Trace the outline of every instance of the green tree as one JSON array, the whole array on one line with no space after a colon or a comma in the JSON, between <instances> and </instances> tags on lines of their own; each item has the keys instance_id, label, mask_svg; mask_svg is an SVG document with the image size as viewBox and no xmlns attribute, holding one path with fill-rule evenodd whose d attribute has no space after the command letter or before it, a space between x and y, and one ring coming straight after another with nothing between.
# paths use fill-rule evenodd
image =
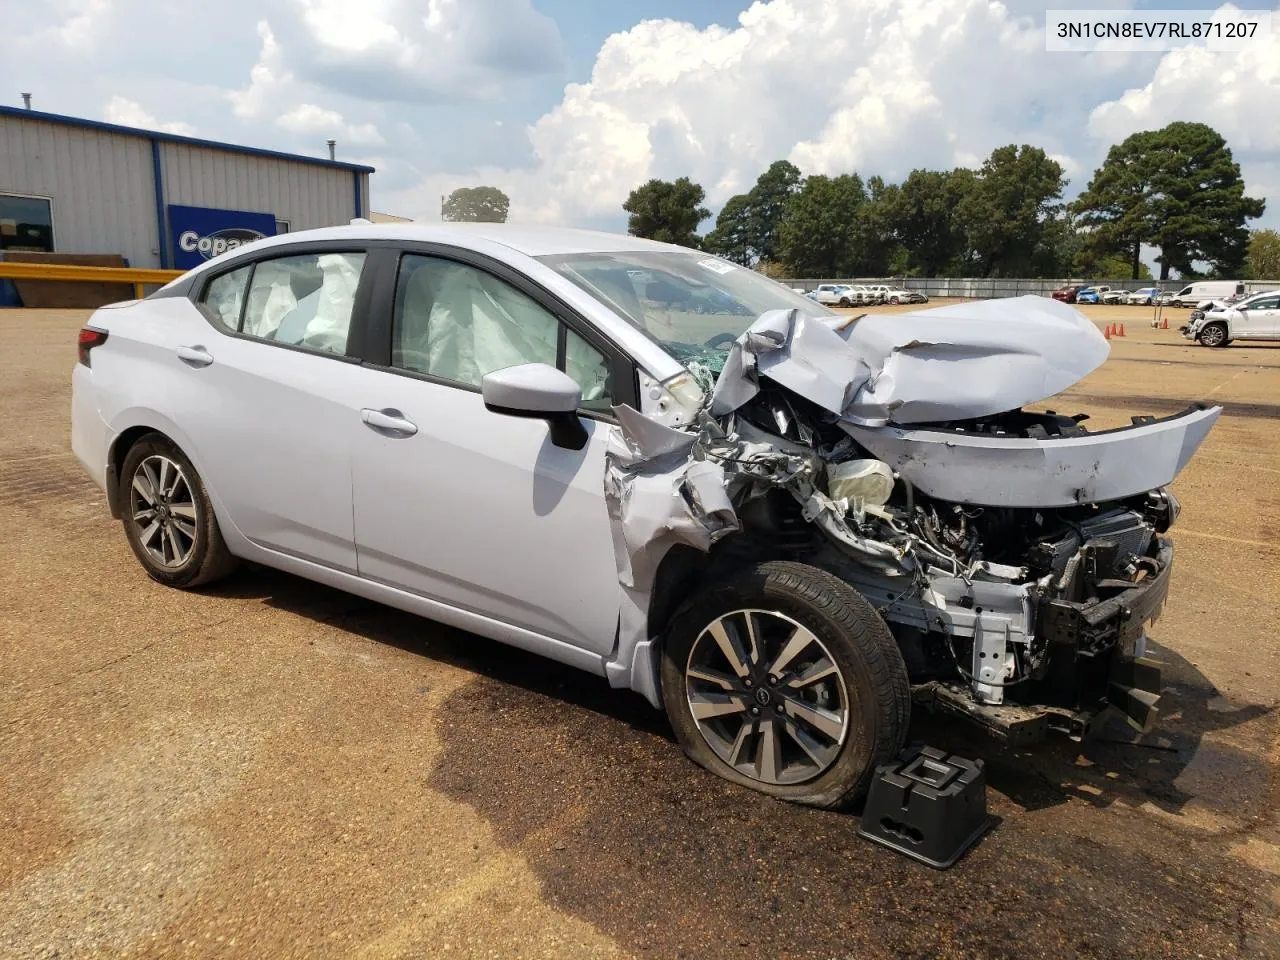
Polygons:
<instances>
[{"instance_id":1,"label":"green tree","mask_svg":"<svg viewBox=\"0 0 1280 960\"><path fill-rule=\"evenodd\" d=\"M1263 215L1266 202L1245 196L1239 167L1222 137L1208 125L1175 121L1161 130L1137 132L1113 148L1073 207L1096 248L1125 253L1135 271L1142 242L1160 248L1161 280L1165 280L1173 269L1184 275L1195 272L1196 261L1210 264L1217 273L1229 275L1242 269L1247 254L1248 234L1244 221Z\"/></svg>"},{"instance_id":2,"label":"green tree","mask_svg":"<svg viewBox=\"0 0 1280 960\"><path fill-rule=\"evenodd\" d=\"M779 254L796 277L829 277L852 276L854 267L854 223L860 208L868 200L863 182L855 173L833 177L818 175L808 177L799 191L789 199L779 230Z\"/></svg>"},{"instance_id":3,"label":"green tree","mask_svg":"<svg viewBox=\"0 0 1280 960\"><path fill-rule=\"evenodd\" d=\"M706 196L703 188L682 176L671 183L654 178L632 191L622 208L630 214L628 228L632 235L695 248L700 245L696 232L701 221L710 216L710 212L701 205Z\"/></svg>"},{"instance_id":4,"label":"green tree","mask_svg":"<svg viewBox=\"0 0 1280 960\"><path fill-rule=\"evenodd\" d=\"M1078 257L1082 248L1082 238L1069 215L1062 213L1044 220L1041 235L1032 255L1029 277L1062 277L1071 273L1075 261Z\"/></svg>"},{"instance_id":5,"label":"green tree","mask_svg":"<svg viewBox=\"0 0 1280 960\"><path fill-rule=\"evenodd\" d=\"M706 248L736 262L752 265L760 260L777 261L779 245L778 233L789 200L800 186L802 176L798 168L786 161L775 161L758 179L750 191L730 198L717 219L716 228L703 239Z\"/></svg>"},{"instance_id":6,"label":"green tree","mask_svg":"<svg viewBox=\"0 0 1280 960\"><path fill-rule=\"evenodd\" d=\"M749 265L755 260L755 251L751 241L751 210L748 194L740 194L732 197L725 204L717 218L715 228L702 239L705 249L736 263Z\"/></svg>"},{"instance_id":7,"label":"green tree","mask_svg":"<svg viewBox=\"0 0 1280 960\"><path fill-rule=\"evenodd\" d=\"M850 273L859 276L886 276L892 272L892 267L902 261L897 233L896 219L900 189L897 185L886 184L879 176L873 176L867 180L868 202L860 205L852 221L850 236L853 260Z\"/></svg>"},{"instance_id":8,"label":"green tree","mask_svg":"<svg viewBox=\"0 0 1280 960\"><path fill-rule=\"evenodd\" d=\"M453 191L444 202L442 212L443 220L451 222L474 222L501 223L507 220L509 209L509 198L502 190L488 185L470 188L460 188Z\"/></svg>"},{"instance_id":9,"label":"green tree","mask_svg":"<svg viewBox=\"0 0 1280 960\"><path fill-rule=\"evenodd\" d=\"M1280 280L1280 233L1272 229L1260 229L1251 232L1248 244L1247 267L1250 278L1264 280Z\"/></svg>"},{"instance_id":10,"label":"green tree","mask_svg":"<svg viewBox=\"0 0 1280 960\"><path fill-rule=\"evenodd\" d=\"M1119 279L1127 277L1134 280L1154 280L1149 267L1140 260L1135 276L1130 258L1125 254L1099 254L1087 244L1083 244L1071 262L1071 269L1062 271L1061 275L1071 273L1077 276L1098 279Z\"/></svg>"},{"instance_id":11,"label":"green tree","mask_svg":"<svg viewBox=\"0 0 1280 960\"><path fill-rule=\"evenodd\" d=\"M781 223L786 213L787 205L802 183L802 172L793 164L784 160L774 161L759 178L747 196L747 206L749 213L749 243L756 257L770 261L776 260L779 256Z\"/></svg>"},{"instance_id":12,"label":"green tree","mask_svg":"<svg viewBox=\"0 0 1280 960\"><path fill-rule=\"evenodd\" d=\"M1059 203L1065 183L1062 167L1038 147L1009 145L995 149L977 173L975 182L958 203L957 216L965 228L968 245L983 276L1026 276L1034 271L1035 255L1043 240L1046 224L1062 208Z\"/></svg>"},{"instance_id":13,"label":"green tree","mask_svg":"<svg viewBox=\"0 0 1280 960\"><path fill-rule=\"evenodd\" d=\"M973 171L962 168L950 171L913 170L898 189L891 214L897 239L906 252L906 269L914 275L933 277L945 274L963 258L965 250L965 232L956 214L957 208L976 180Z\"/></svg>"}]
</instances>

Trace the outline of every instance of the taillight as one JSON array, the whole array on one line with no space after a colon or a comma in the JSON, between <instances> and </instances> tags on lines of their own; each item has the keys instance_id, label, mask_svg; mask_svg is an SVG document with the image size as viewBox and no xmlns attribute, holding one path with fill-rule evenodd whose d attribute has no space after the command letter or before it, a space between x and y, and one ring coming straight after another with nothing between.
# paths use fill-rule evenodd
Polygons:
<instances>
[{"instance_id":1,"label":"taillight","mask_svg":"<svg viewBox=\"0 0 1280 960\"><path fill-rule=\"evenodd\" d=\"M79 362L87 366L91 366L90 353L92 349L105 343L108 337L107 331L92 327L86 326L79 331L78 338L78 354Z\"/></svg>"}]
</instances>

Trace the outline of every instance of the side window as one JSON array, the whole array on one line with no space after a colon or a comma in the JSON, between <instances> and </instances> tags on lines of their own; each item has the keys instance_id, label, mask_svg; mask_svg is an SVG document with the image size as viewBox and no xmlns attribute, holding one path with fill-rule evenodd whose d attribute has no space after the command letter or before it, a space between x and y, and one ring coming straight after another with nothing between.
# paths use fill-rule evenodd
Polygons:
<instances>
[{"instance_id":1,"label":"side window","mask_svg":"<svg viewBox=\"0 0 1280 960\"><path fill-rule=\"evenodd\" d=\"M256 262L254 266L239 332L259 338L308 347L337 354L345 354L355 296L366 254L362 253L325 252L299 255Z\"/></svg>"},{"instance_id":2,"label":"side window","mask_svg":"<svg viewBox=\"0 0 1280 960\"><path fill-rule=\"evenodd\" d=\"M251 264L216 277L208 284L198 305L209 318L231 330L238 330L242 313L250 275L253 268Z\"/></svg>"},{"instance_id":3,"label":"side window","mask_svg":"<svg viewBox=\"0 0 1280 960\"><path fill-rule=\"evenodd\" d=\"M436 257L406 255L401 262L393 321L392 366L476 387L487 372L536 361L559 367L581 385L584 409L606 411L612 405L608 362L602 354L574 332L565 328L555 315L511 285L475 267ZM560 337L564 338L563 354L560 348Z\"/></svg>"}]
</instances>

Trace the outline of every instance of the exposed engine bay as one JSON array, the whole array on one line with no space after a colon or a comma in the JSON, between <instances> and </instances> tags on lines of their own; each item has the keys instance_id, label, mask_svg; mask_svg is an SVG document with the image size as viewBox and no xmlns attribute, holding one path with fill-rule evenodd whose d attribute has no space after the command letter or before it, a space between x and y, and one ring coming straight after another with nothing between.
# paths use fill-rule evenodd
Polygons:
<instances>
[{"instance_id":1,"label":"exposed engine bay","mask_svg":"<svg viewBox=\"0 0 1280 960\"><path fill-rule=\"evenodd\" d=\"M1129 429L1090 433L1084 415L989 409L1002 401L999 383L984 391L966 383L969 398L949 409L941 400L948 376L965 374L963 363L946 368L948 351L997 371L996 336L986 330L984 350L920 342L903 323L900 348L885 348L882 327L872 331L880 348L879 362L858 344L857 328L869 318L810 318L793 316L763 316L734 346L715 383L704 377L705 398L687 423L675 428L628 408L618 408L623 442L611 453L607 483L622 585L636 606L629 624L636 628L661 555L676 542L706 550L711 564L732 565L736 556L792 558L833 572L860 591L884 617L899 644L919 703L968 717L1009 740L1027 743L1054 729L1081 738L1107 707L1117 707L1137 727L1147 729L1155 716L1160 671L1145 657L1145 624L1159 616L1167 594L1173 547L1164 535L1177 519L1179 503L1165 487L1198 446L1220 411L1200 408L1163 420L1137 416ZM922 359L902 354L928 347L940 369L915 399L902 375ZM1024 352L1016 363L1031 390L1063 388L1029 362ZM1015 300L985 304L985 320L1000 320L999 308L1033 326ZM1094 326L1078 332L1092 354L1081 365L1100 365ZM1048 323L1076 322L1060 313L1054 303Z\"/></svg>"}]
</instances>

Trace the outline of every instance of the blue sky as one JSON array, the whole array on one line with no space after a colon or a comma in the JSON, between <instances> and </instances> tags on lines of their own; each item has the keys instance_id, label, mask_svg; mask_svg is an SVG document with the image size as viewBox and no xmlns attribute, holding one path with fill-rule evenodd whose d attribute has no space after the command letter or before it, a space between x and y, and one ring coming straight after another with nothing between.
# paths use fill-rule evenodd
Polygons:
<instances>
[{"instance_id":1,"label":"blue sky","mask_svg":"<svg viewBox=\"0 0 1280 960\"><path fill-rule=\"evenodd\" d=\"M1073 194L1082 188L1111 145L1133 132L1184 119L1208 122L1228 138L1253 193L1273 201L1264 223L1280 222L1280 89L1280 39L1275 35L1242 53L1215 53L1199 45L1165 53L1048 54L1044 40L1044 5L1027 0L639 0L233 0L203 5L145 0L26 0L8 6L0 46L0 101L14 103L29 89L39 109L320 156L332 136L342 157L378 167L371 189L375 209L426 219L437 216L441 192L487 182L510 193L513 219L621 228L621 204L629 190L650 177L690 176L705 187L712 210L743 189L774 159L789 158L807 173L856 172L898 180L913 169L976 165L997 145L1038 144L1064 164ZM1141 7L1194 9L1205 4L1158 0Z\"/></svg>"}]
</instances>

